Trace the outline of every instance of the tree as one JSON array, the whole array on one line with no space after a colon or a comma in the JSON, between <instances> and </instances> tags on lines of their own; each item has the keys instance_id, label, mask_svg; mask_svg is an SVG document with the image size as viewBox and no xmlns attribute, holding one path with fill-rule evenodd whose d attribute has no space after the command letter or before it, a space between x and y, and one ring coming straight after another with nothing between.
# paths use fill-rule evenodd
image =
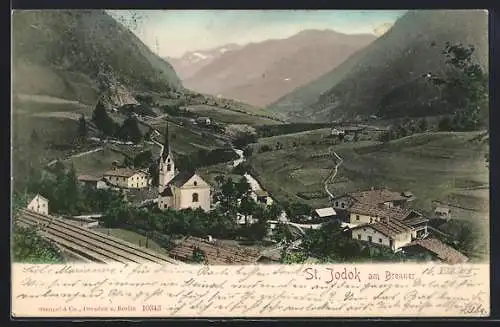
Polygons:
<instances>
[{"instance_id":1,"label":"tree","mask_svg":"<svg viewBox=\"0 0 500 327\"><path fill-rule=\"evenodd\" d=\"M60 250L52 243L44 239L35 233L37 232L32 228L26 228L15 224L12 233L11 245L12 253L12 259L14 262L33 263L37 264L44 263L61 263L65 261Z\"/></svg>"},{"instance_id":2,"label":"tree","mask_svg":"<svg viewBox=\"0 0 500 327\"><path fill-rule=\"evenodd\" d=\"M205 262L206 259L205 252L198 247L195 247L192 252L192 261L196 262L197 263L201 263Z\"/></svg>"},{"instance_id":3,"label":"tree","mask_svg":"<svg viewBox=\"0 0 500 327\"><path fill-rule=\"evenodd\" d=\"M104 135L111 136L115 133L118 128L118 126L109 116L104 107L103 102L99 101L94 109L92 117L92 121L96 126Z\"/></svg>"},{"instance_id":4,"label":"tree","mask_svg":"<svg viewBox=\"0 0 500 327\"><path fill-rule=\"evenodd\" d=\"M143 138L143 136L139 128L137 118L130 116L123 123L119 130L117 131L116 136L121 139L127 141L131 141L135 143L136 143L140 142Z\"/></svg>"},{"instance_id":5,"label":"tree","mask_svg":"<svg viewBox=\"0 0 500 327\"><path fill-rule=\"evenodd\" d=\"M440 88L443 100L449 111L453 112L452 124L451 128L455 130L472 130L476 129L485 123L488 117L488 74L484 72L479 64L474 63L473 58L473 54L476 49L472 46L465 47L461 44L452 44L447 42L442 52L445 56L448 69L444 77L430 75L430 79L433 84Z\"/></svg>"},{"instance_id":6,"label":"tree","mask_svg":"<svg viewBox=\"0 0 500 327\"><path fill-rule=\"evenodd\" d=\"M150 167L153 161L153 156L151 150L148 150L141 152L134 157L133 162L134 167L145 168Z\"/></svg>"},{"instance_id":7,"label":"tree","mask_svg":"<svg viewBox=\"0 0 500 327\"><path fill-rule=\"evenodd\" d=\"M248 217L254 214L255 211L257 206L255 202L248 196L244 196L241 198L241 202L239 208L240 213L244 215L245 217L245 222L248 226Z\"/></svg>"},{"instance_id":8,"label":"tree","mask_svg":"<svg viewBox=\"0 0 500 327\"><path fill-rule=\"evenodd\" d=\"M87 125L86 123L85 116L82 114L79 119L78 123L77 136L77 141L81 142L85 142L87 137L88 131Z\"/></svg>"}]
</instances>

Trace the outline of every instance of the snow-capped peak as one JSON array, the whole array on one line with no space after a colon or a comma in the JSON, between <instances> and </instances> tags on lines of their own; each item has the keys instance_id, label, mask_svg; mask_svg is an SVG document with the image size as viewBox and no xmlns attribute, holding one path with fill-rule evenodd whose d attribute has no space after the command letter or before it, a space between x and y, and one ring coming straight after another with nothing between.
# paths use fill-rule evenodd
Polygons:
<instances>
[{"instance_id":1,"label":"snow-capped peak","mask_svg":"<svg viewBox=\"0 0 500 327\"><path fill-rule=\"evenodd\" d=\"M201 59L207 59L208 57L206 55L202 55L204 54L198 52L194 52L193 55Z\"/></svg>"}]
</instances>

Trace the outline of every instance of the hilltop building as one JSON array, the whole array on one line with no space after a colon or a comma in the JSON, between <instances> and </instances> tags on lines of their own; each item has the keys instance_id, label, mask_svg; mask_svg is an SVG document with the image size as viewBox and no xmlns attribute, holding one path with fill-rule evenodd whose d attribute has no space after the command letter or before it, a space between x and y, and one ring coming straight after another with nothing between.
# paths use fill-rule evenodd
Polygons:
<instances>
[{"instance_id":1,"label":"hilltop building","mask_svg":"<svg viewBox=\"0 0 500 327\"><path fill-rule=\"evenodd\" d=\"M193 171L187 171L179 172L175 168L175 164L169 141L168 124L165 131L165 139L159 165L159 190L158 205L159 209L164 210L170 208L177 210L190 208L195 209L200 208L207 212L211 210L211 192L210 185Z\"/></svg>"}]
</instances>

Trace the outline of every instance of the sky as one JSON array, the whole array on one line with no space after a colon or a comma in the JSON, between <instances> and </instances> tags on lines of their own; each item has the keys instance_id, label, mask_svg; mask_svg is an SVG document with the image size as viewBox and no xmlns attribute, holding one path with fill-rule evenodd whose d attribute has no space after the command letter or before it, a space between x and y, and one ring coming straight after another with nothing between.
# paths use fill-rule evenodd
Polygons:
<instances>
[{"instance_id":1,"label":"sky","mask_svg":"<svg viewBox=\"0 0 500 327\"><path fill-rule=\"evenodd\" d=\"M259 42L269 39L280 39L289 37L304 30L311 29L323 30L328 29L347 34L354 34L367 33L381 35L406 11L369 10L201 10L113 10L108 12L116 19L128 27L148 46L162 57L180 57L186 52L210 49L232 43L236 43L242 45L254 42Z\"/></svg>"}]
</instances>

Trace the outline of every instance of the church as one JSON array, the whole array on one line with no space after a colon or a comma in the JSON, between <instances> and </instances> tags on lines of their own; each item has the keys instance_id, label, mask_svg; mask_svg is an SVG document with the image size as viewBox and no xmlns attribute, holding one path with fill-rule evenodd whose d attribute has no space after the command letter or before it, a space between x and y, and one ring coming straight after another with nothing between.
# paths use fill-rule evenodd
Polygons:
<instances>
[{"instance_id":1,"label":"church","mask_svg":"<svg viewBox=\"0 0 500 327\"><path fill-rule=\"evenodd\" d=\"M158 205L159 209L164 210L170 208L178 210L190 208L195 209L200 208L206 212L210 211L211 207L211 192L210 185L206 182L198 175L193 171L185 171L179 172L176 168L169 140L168 122L165 131L165 139L159 165L159 192Z\"/></svg>"}]
</instances>

